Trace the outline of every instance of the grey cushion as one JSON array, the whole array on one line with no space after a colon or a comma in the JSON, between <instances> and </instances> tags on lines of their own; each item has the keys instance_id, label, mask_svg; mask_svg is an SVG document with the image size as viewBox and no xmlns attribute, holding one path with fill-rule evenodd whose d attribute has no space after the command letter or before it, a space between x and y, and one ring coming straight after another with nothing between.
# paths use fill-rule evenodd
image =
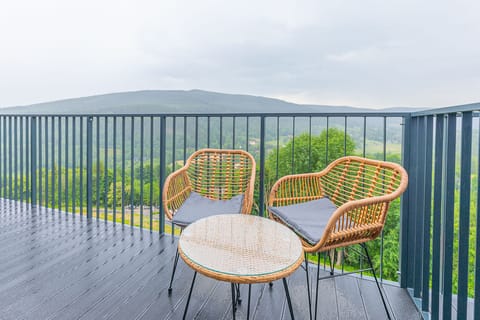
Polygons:
<instances>
[{"instance_id":1,"label":"grey cushion","mask_svg":"<svg viewBox=\"0 0 480 320\"><path fill-rule=\"evenodd\" d=\"M182 226L186 226L193 222L206 217L219 214L237 213L241 213L241 211L244 195L238 195L233 197L229 200L213 200L205 197L195 192L191 192L190 196L185 201L175 214L173 218L173 223Z\"/></svg>"},{"instance_id":2,"label":"grey cushion","mask_svg":"<svg viewBox=\"0 0 480 320\"><path fill-rule=\"evenodd\" d=\"M322 198L320 199L292 205L277 207L269 207L270 211L309 243L313 245L319 241L330 218L333 213L337 208L328 198Z\"/></svg>"}]
</instances>

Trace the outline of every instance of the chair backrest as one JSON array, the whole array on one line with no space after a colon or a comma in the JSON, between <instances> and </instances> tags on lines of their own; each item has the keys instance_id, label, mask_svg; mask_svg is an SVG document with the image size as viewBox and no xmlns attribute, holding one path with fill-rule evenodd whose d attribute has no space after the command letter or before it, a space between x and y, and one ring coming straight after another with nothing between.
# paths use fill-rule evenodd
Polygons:
<instances>
[{"instance_id":1,"label":"chair backrest","mask_svg":"<svg viewBox=\"0 0 480 320\"><path fill-rule=\"evenodd\" d=\"M329 165L325 170L325 174L321 175L320 179L324 194L333 202L338 206L352 200L357 200L377 196L392 195L392 199L398 197L394 195L395 191L400 195L406 187L406 171L399 165L394 163L375 160L352 156L347 156L336 160Z\"/></svg>"},{"instance_id":2,"label":"chair backrest","mask_svg":"<svg viewBox=\"0 0 480 320\"><path fill-rule=\"evenodd\" d=\"M326 196L338 207L348 203L353 200L361 200L374 197L381 197L383 201L383 205L377 205L371 206L367 212L360 211L356 217L351 217L355 220L361 219L363 223L371 223L375 222L383 224L384 222L389 203L400 196L406 189L408 181L408 177L406 171L399 165L394 163L351 156L347 156L336 160L329 165L322 173L319 178L321 182L323 196Z\"/></svg>"},{"instance_id":3,"label":"chair backrest","mask_svg":"<svg viewBox=\"0 0 480 320\"><path fill-rule=\"evenodd\" d=\"M188 168L187 173L191 186L191 190L212 199L225 200L246 192L248 188L254 188L255 170L255 161L252 155L246 151L240 150L212 149L201 149L192 154L188 159L186 164Z\"/></svg>"}]
</instances>

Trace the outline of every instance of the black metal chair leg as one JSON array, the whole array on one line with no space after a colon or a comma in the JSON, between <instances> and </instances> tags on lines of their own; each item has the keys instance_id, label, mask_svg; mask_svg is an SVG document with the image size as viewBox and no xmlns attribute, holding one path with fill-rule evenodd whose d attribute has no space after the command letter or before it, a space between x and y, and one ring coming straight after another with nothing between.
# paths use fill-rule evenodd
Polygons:
<instances>
[{"instance_id":1,"label":"black metal chair leg","mask_svg":"<svg viewBox=\"0 0 480 320\"><path fill-rule=\"evenodd\" d=\"M196 271L195 271L192 282L191 286L187 300L186 306L184 311L183 320L187 319L186 318L186 316L188 309L189 304L191 297L191 296L193 289L197 273Z\"/></svg>"},{"instance_id":2,"label":"black metal chair leg","mask_svg":"<svg viewBox=\"0 0 480 320\"><path fill-rule=\"evenodd\" d=\"M250 317L250 309L251 293L251 284L249 284L248 287L248 296L247 313L247 320L251 319L250 318L249 315Z\"/></svg>"},{"instance_id":3,"label":"black metal chair leg","mask_svg":"<svg viewBox=\"0 0 480 320\"><path fill-rule=\"evenodd\" d=\"M375 271L373 267L373 263L372 262L366 246L365 244L360 245L364 248L368 262L372 271L378 289L381 296L382 301L389 320L391 319L391 318L385 299L376 275Z\"/></svg>"},{"instance_id":4,"label":"black metal chair leg","mask_svg":"<svg viewBox=\"0 0 480 320\"><path fill-rule=\"evenodd\" d=\"M287 300L287 301L289 308L291 319L294 320L294 316L293 309L291 302L290 296L288 288L288 286L287 282L285 278L283 278L283 284L285 289Z\"/></svg>"},{"instance_id":5,"label":"black metal chair leg","mask_svg":"<svg viewBox=\"0 0 480 320\"><path fill-rule=\"evenodd\" d=\"M305 261L305 267L307 282L308 304L309 302L309 319L312 320L311 301L311 297L309 276L308 267L309 269L308 262L308 255L305 251L304 255Z\"/></svg>"},{"instance_id":6,"label":"black metal chair leg","mask_svg":"<svg viewBox=\"0 0 480 320\"><path fill-rule=\"evenodd\" d=\"M235 320L236 309L236 305L235 290L235 284L233 283L231 283L231 288L232 302L232 306L233 320Z\"/></svg>"},{"instance_id":7,"label":"black metal chair leg","mask_svg":"<svg viewBox=\"0 0 480 320\"><path fill-rule=\"evenodd\" d=\"M329 258L330 271L330 275L334 275L335 266L334 261L335 258L332 259L332 255L330 250L328 253L327 251L328 260ZM333 248L334 252L333 254L334 256L335 257L336 250L334 249Z\"/></svg>"},{"instance_id":8,"label":"black metal chair leg","mask_svg":"<svg viewBox=\"0 0 480 320\"><path fill-rule=\"evenodd\" d=\"M172 272L169 286L168 291L168 295L171 295L172 291L172 285L176 269L179 258L179 254L178 249L177 249L174 261L173 269Z\"/></svg>"},{"instance_id":9,"label":"black metal chair leg","mask_svg":"<svg viewBox=\"0 0 480 320\"><path fill-rule=\"evenodd\" d=\"M235 284L236 290L236 303L239 305L241 305L242 299L241 300L240 289L240 284Z\"/></svg>"},{"instance_id":10,"label":"black metal chair leg","mask_svg":"<svg viewBox=\"0 0 480 320\"><path fill-rule=\"evenodd\" d=\"M318 301L318 296L319 280L320 262L320 253L317 253L317 268L316 281L316 285L315 302L315 306L314 319L316 320L317 318L317 313L318 307L317 309Z\"/></svg>"}]
</instances>

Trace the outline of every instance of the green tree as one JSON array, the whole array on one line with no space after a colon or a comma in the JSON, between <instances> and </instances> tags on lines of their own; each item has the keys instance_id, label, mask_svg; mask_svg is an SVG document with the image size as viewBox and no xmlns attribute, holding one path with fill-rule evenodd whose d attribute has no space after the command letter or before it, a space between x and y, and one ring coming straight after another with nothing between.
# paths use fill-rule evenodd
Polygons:
<instances>
[{"instance_id":1,"label":"green tree","mask_svg":"<svg viewBox=\"0 0 480 320\"><path fill-rule=\"evenodd\" d=\"M355 144L353 138L341 130L331 127L328 131L324 130L318 135L311 136L307 133L302 134L290 140L282 147L270 153L266 162L266 173L271 177L280 177L294 173L301 173L319 171L326 167L327 164L340 157L353 154L355 148ZM276 172L278 164L278 173Z\"/></svg>"}]
</instances>

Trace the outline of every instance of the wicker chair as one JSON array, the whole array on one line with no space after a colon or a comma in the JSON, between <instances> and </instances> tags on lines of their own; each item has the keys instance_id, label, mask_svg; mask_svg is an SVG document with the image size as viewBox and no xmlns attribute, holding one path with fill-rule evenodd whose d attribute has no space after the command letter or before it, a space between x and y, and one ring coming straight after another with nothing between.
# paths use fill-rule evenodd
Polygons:
<instances>
[{"instance_id":1,"label":"wicker chair","mask_svg":"<svg viewBox=\"0 0 480 320\"><path fill-rule=\"evenodd\" d=\"M251 154L242 150L210 149L201 149L192 154L187 160L184 166L168 176L165 182L163 192L163 204L166 215L172 222L172 236L175 224L182 229L191 223L201 218L217 214L232 213L250 214L253 206L255 171L255 161ZM175 258L168 293L172 292L172 284L179 256L177 251Z\"/></svg>"},{"instance_id":2,"label":"wicker chair","mask_svg":"<svg viewBox=\"0 0 480 320\"><path fill-rule=\"evenodd\" d=\"M405 170L399 165L393 163L348 156L334 161L321 172L286 176L280 179L274 184L269 197L269 217L285 224L292 228L301 238L306 257L307 253L318 253L317 278L315 304L315 320L317 315L319 268L319 261L320 253L356 244L360 244L365 251L365 255L372 271L386 311L389 319L390 317L383 294L377 279L365 242L373 240L379 236L384 226L389 204L406 190L408 182L408 176ZM308 260L305 258L306 264L308 298L311 309L310 287L308 279ZM334 276L334 266L333 259L328 254L330 261L330 275Z\"/></svg>"}]
</instances>

